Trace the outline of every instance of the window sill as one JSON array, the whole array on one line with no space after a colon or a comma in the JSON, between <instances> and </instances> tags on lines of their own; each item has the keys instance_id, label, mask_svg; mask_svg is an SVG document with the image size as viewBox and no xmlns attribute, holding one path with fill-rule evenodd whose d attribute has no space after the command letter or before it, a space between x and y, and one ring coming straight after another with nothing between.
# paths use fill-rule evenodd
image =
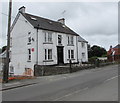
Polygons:
<instances>
[{"instance_id":1,"label":"window sill","mask_svg":"<svg viewBox=\"0 0 120 103\"><path fill-rule=\"evenodd\" d=\"M27 62L31 62L29 59Z\"/></svg>"},{"instance_id":2,"label":"window sill","mask_svg":"<svg viewBox=\"0 0 120 103\"><path fill-rule=\"evenodd\" d=\"M31 43L27 43L27 45L31 45Z\"/></svg>"},{"instance_id":3,"label":"window sill","mask_svg":"<svg viewBox=\"0 0 120 103\"><path fill-rule=\"evenodd\" d=\"M43 60L43 62L53 62L53 60Z\"/></svg>"},{"instance_id":4,"label":"window sill","mask_svg":"<svg viewBox=\"0 0 120 103\"><path fill-rule=\"evenodd\" d=\"M58 44L58 46L62 46L62 44Z\"/></svg>"},{"instance_id":5,"label":"window sill","mask_svg":"<svg viewBox=\"0 0 120 103\"><path fill-rule=\"evenodd\" d=\"M71 59L66 59L69 60L76 60L73 58Z\"/></svg>"},{"instance_id":6,"label":"window sill","mask_svg":"<svg viewBox=\"0 0 120 103\"><path fill-rule=\"evenodd\" d=\"M45 42L42 44L53 44L53 42Z\"/></svg>"},{"instance_id":7,"label":"window sill","mask_svg":"<svg viewBox=\"0 0 120 103\"><path fill-rule=\"evenodd\" d=\"M67 44L67 46L74 46L74 44Z\"/></svg>"}]
</instances>

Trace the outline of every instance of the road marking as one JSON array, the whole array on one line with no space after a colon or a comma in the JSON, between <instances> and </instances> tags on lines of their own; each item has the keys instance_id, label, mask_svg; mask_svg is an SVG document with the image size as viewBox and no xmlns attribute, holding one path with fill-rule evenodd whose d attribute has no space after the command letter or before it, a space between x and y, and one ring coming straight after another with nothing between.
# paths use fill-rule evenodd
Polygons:
<instances>
[{"instance_id":1,"label":"road marking","mask_svg":"<svg viewBox=\"0 0 120 103\"><path fill-rule=\"evenodd\" d=\"M114 79L118 77L118 76L115 76L104 81L104 83ZM120 75L119 75L120 76Z\"/></svg>"},{"instance_id":2,"label":"road marking","mask_svg":"<svg viewBox=\"0 0 120 103\"><path fill-rule=\"evenodd\" d=\"M52 101L57 101L61 99L72 95L80 92L88 89L88 87L85 88L80 90L78 90L73 92L65 95L61 97L55 99Z\"/></svg>"}]
</instances>

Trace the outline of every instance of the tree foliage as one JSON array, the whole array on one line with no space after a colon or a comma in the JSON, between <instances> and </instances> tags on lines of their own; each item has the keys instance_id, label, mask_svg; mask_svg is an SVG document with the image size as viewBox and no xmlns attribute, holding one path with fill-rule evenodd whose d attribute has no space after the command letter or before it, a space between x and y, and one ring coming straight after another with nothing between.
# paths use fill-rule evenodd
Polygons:
<instances>
[{"instance_id":1,"label":"tree foliage","mask_svg":"<svg viewBox=\"0 0 120 103\"><path fill-rule=\"evenodd\" d=\"M88 45L88 56L89 58L94 57L102 57L104 54L104 57L107 53L106 49L102 47L95 45L94 44L91 48L90 45Z\"/></svg>"}]
</instances>

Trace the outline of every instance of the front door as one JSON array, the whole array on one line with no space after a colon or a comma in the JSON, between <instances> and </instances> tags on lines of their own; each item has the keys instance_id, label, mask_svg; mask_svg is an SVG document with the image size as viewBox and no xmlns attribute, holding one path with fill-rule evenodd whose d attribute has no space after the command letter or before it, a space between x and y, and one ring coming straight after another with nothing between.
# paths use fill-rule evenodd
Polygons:
<instances>
[{"instance_id":1,"label":"front door","mask_svg":"<svg viewBox=\"0 0 120 103\"><path fill-rule=\"evenodd\" d=\"M63 54L63 47L59 46L57 48L57 54L58 64L64 63L63 60L64 56L63 58L64 55Z\"/></svg>"}]
</instances>

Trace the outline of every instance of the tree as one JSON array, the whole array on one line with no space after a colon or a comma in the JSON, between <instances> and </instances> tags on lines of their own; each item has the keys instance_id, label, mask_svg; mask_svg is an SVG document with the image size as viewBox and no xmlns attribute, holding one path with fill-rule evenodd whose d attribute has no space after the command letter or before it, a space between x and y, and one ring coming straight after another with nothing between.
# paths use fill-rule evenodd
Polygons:
<instances>
[{"instance_id":1,"label":"tree","mask_svg":"<svg viewBox=\"0 0 120 103\"><path fill-rule=\"evenodd\" d=\"M89 58L94 57L102 57L102 56L107 54L107 52L105 48L95 45L94 45L88 49L88 56Z\"/></svg>"},{"instance_id":2,"label":"tree","mask_svg":"<svg viewBox=\"0 0 120 103\"><path fill-rule=\"evenodd\" d=\"M7 46L3 46L2 49L2 53L5 51Z\"/></svg>"}]
</instances>

